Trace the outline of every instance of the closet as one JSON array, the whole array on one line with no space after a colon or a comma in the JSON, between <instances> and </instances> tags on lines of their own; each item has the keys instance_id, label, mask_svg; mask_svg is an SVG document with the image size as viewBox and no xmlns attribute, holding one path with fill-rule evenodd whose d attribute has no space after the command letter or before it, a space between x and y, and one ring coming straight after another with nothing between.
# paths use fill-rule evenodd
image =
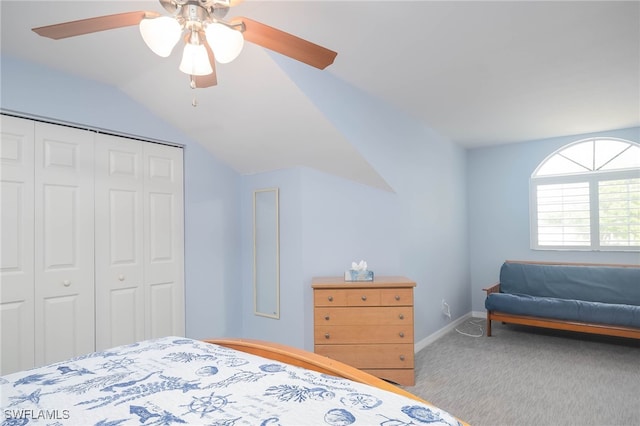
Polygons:
<instances>
[{"instance_id":1,"label":"closet","mask_svg":"<svg viewBox=\"0 0 640 426\"><path fill-rule=\"evenodd\" d=\"M1 202L0 303L1 375L114 346L166 335L184 335L184 287L183 164L181 148L146 142L79 129L2 115L0 148Z\"/></svg>"}]
</instances>

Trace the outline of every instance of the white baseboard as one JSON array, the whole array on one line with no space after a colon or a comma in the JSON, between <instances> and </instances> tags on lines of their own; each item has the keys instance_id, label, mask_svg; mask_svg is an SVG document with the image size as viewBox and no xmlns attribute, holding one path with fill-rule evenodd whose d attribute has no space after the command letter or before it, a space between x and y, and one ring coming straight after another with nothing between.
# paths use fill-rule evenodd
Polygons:
<instances>
[{"instance_id":1,"label":"white baseboard","mask_svg":"<svg viewBox=\"0 0 640 426\"><path fill-rule=\"evenodd\" d=\"M432 334L423 339L415 344L414 348L415 354L430 344L434 342L450 331L453 330L461 324L470 318L486 318L486 311L471 311L444 327Z\"/></svg>"},{"instance_id":2,"label":"white baseboard","mask_svg":"<svg viewBox=\"0 0 640 426\"><path fill-rule=\"evenodd\" d=\"M416 353L423 349L430 344L434 342L450 331L455 329L458 326L473 316L472 313L468 313L457 319L446 326L442 328L418 342L415 343L414 349L415 353Z\"/></svg>"}]
</instances>

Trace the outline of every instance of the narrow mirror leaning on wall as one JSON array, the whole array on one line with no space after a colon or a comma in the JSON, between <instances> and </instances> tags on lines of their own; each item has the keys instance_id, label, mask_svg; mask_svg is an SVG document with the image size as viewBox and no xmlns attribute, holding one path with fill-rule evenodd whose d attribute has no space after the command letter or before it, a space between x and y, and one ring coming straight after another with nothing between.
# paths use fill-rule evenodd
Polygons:
<instances>
[{"instance_id":1,"label":"narrow mirror leaning on wall","mask_svg":"<svg viewBox=\"0 0 640 426\"><path fill-rule=\"evenodd\" d=\"M254 309L256 315L277 319L280 317L279 275L279 191L277 187L254 190L253 195L253 225L254 261L253 268L254 290Z\"/></svg>"}]
</instances>

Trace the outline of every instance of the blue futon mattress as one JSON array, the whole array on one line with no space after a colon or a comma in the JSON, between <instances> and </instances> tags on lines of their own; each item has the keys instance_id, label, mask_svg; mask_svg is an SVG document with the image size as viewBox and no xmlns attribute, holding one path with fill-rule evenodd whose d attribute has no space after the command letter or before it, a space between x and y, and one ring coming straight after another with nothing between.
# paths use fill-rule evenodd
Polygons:
<instances>
[{"instance_id":1,"label":"blue futon mattress","mask_svg":"<svg viewBox=\"0 0 640 426\"><path fill-rule=\"evenodd\" d=\"M611 325L615 325L640 328L640 306L621 304L605 303L577 300L571 300L547 297L539 297L521 294L497 293L490 293L484 302L487 310L511 314L574 321Z\"/></svg>"}]
</instances>

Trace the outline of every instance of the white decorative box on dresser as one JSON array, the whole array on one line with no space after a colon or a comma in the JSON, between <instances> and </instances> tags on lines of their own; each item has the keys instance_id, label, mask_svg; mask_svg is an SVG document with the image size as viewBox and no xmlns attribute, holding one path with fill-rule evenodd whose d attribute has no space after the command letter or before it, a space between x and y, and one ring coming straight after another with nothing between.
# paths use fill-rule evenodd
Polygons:
<instances>
[{"instance_id":1,"label":"white decorative box on dresser","mask_svg":"<svg viewBox=\"0 0 640 426\"><path fill-rule=\"evenodd\" d=\"M314 295L314 352L351 365L384 379L403 385L411 386L415 384L414 366L414 339L413 288L417 283L404 277L390 276L382 276L368 282L348 282L342 277L319 277L312 280Z\"/></svg>"}]
</instances>

